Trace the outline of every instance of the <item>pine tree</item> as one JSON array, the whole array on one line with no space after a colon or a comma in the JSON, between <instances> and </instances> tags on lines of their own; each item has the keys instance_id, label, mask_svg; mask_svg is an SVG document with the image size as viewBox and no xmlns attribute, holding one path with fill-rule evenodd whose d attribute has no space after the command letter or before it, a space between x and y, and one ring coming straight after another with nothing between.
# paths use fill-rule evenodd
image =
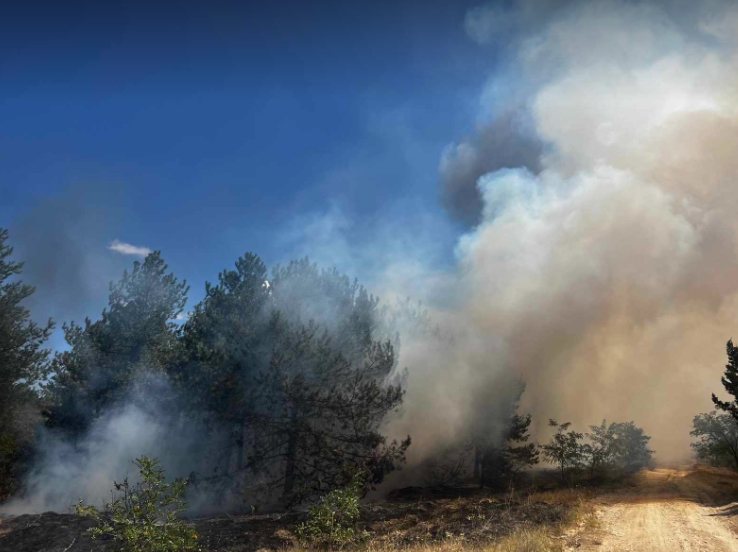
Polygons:
<instances>
[{"instance_id":1,"label":"pine tree","mask_svg":"<svg viewBox=\"0 0 738 552\"><path fill-rule=\"evenodd\" d=\"M738 347L735 347L731 339L726 344L726 351L728 358L728 363L725 367L724 375L721 379L722 384L728 393L733 397L733 401L720 401L714 393L712 396L712 401L718 409L729 413L738 422Z\"/></svg>"},{"instance_id":2,"label":"pine tree","mask_svg":"<svg viewBox=\"0 0 738 552\"><path fill-rule=\"evenodd\" d=\"M509 482L521 469L532 466L538 463L539 450L534 443L526 443L530 437L529 430L532 419L530 415L520 415L516 413L511 416L507 424L507 431L502 441L497 444L493 442L487 443L485 447L481 449L481 457L479 477L480 487L498 488Z\"/></svg>"},{"instance_id":3,"label":"pine tree","mask_svg":"<svg viewBox=\"0 0 738 552\"><path fill-rule=\"evenodd\" d=\"M224 270L218 276L218 284L206 283L204 299L194 307L192 314L184 326L183 337L186 354L185 362L177 368L177 377L184 388L192 390L189 394L193 410L206 413L213 422L226 426L231 436L220 460L226 474L244 470L246 433L254 403L250 394L258 371L266 365L270 348L267 306L270 296L270 286L265 265L257 255L248 253L236 261L234 270Z\"/></svg>"},{"instance_id":4,"label":"pine tree","mask_svg":"<svg viewBox=\"0 0 738 552\"><path fill-rule=\"evenodd\" d=\"M103 409L121 399L128 390L131 383L139 374L153 371L164 375L179 356L178 329L175 319L183 311L188 290L186 282L179 282L173 274L167 274L168 267L158 252L152 252L143 262L135 261L131 272L125 271L119 281L111 283L108 306L102 313L101 319L93 322L88 317L82 326L73 322L62 325L70 350L57 354L53 362L54 380L48 388L48 394L52 404L46 414L48 426L64 429L73 434L80 434L92 419L98 416Z\"/></svg>"},{"instance_id":5,"label":"pine tree","mask_svg":"<svg viewBox=\"0 0 738 552\"><path fill-rule=\"evenodd\" d=\"M538 462L538 452L536 444L528 443L531 415L521 415L517 413L519 403L525 388L525 382L516 379L499 384L495 400L482 405L486 412L476 418L471 440L473 451L474 480L479 481L480 486L501 487L522 468L534 465Z\"/></svg>"},{"instance_id":6,"label":"pine tree","mask_svg":"<svg viewBox=\"0 0 738 552\"><path fill-rule=\"evenodd\" d=\"M294 504L346 484L358 469L365 473L367 486L378 482L402 460L409 441L388 444L378 430L385 416L399 406L404 395L400 386L385 383L397 364L392 343L375 339L378 300L336 270L321 270L305 258L274 269L269 281L262 261L249 253L237 261L235 270L220 273L218 285L206 287L206 295L185 327L184 338L189 359L180 376L200 390L199 404L233 431L232 445L227 451L226 472L249 471L252 483L278 496L284 505ZM230 460L235 446L235 464Z\"/></svg>"},{"instance_id":7,"label":"pine tree","mask_svg":"<svg viewBox=\"0 0 738 552\"><path fill-rule=\"evenodd\" d=\"M38 410L37 386L47 376L49 367L48 360L49 351L42 347L54 327L51 319L42 327L31 320L29 310L21 303L34 293L34 288L14 278L22 272L22 263L9 260L14 250L7 244L8 234L7 230L0 228L0 498L12 489L14 476L18 463L31 446L31 435L27 428L29 415Z\"/></svg>"}]
</instances>

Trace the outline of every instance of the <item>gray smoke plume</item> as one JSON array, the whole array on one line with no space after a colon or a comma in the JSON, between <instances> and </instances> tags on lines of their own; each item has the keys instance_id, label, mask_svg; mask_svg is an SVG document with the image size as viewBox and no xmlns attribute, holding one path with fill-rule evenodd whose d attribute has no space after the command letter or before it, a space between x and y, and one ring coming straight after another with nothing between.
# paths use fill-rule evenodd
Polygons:
<instances>
[{"instance_id":1,"label":"gray smoke plume","mask_svg":"<svg viewBox=\"0 0 738 552\"><path fill-rule=\"evenodd\" d=\"M71 186L59 195L38 200L29 211L10 223L10 240L15 249L15 257L24 261L23 280L36 287L36 292L28 300L27 305L35 317L42 321L52 317L58 322L81 319L101 309L106 303L109 282L117 278L129 262L125 259L105 249L110 239L113 201L105 201L103 195L90 186Z\"/></svg>"},{"instance_id":2,"label":"gray smoke plume","mask_svg":"<svg viewBox=\"0 0 738 552\"><path fill-rule=\"evenodd\" d=\"M52 511L69 514L71 506L81 499L86 503L101 507L110 500L113 481L120 482L127 476L133 485L138 481L138 474L132 460L143 455L158 459L166 470L167 480L201 474L209 475L216 464L213 457L218 448L220 435L204 426L199 420L182 414L185 410L183 405L161 399L174 396L169 384L159 376L142 373L128 392L127 397L104 411L82 438L75 442L52 431L39 428L39 457L26 478L23 493L0 507L0 515L14 515ZM226 509L231 505L219 500L210 488L191 486L188 495L190 511L204 512Z\"/></svg>"},{"instance_id":3,"label":"gray smoke plume","mask_svg":"<svg viewBox=\"0 0 738 552\"><path fill-rule=\"evenodd\" d=\"M436 315L459 336L453 349L429 342L403 348L401 363L411 368L405 418L397 422L398 434L411 433L419 450L450 439L473 418L480 393L494 399L497 374L519 374L527 383L522 409L533 414L541 437L547 418L572 421L581 429L604 418L635 421L650 434L659 459L666 460L689 456L689 429L693 414L711 409L710 392L720 391L725 341L734 334L738 312L738 223L734 214L738 201L738 113L735 107L738 96L738 7L729 2L709 2L688 8L694 19L686 22L676 3L599 1L568 4L542 25L522 30L510 63L519 72L539 78L530 89L530 112L538 140L546 144L537 173L523 166L493 171L477 179L483 204L481 224L458 242L457 287L465 290L463 300L453 309Z\"/></svg>"},{"instance_id":4,"label":"gray smoke plume","mask_svg":"<svg viewBox=\"0 0 738 552\"><path fill-rule=\"evenodd\" d=\"M520 108L506 112L494 118L482 127L474 139L449 146L445 149L440 163L441 185L441 201L451 216L471 226L477 225L482 220L483 200L477 181L481 176L502 168L525 167L535 172L539 171L543 144L534 137L525 118L526 114Z\"/></svg>"},{"instance_id":5,"label":"gray smoke plume","mask_svg":"<svg viewBox=\"0 0 738 552\"><path fill-rule=\"evenodd\" d=\"M481 94L497 103L483 110L508 114L524 108L521 120L530 119L530 147L517 163L504 162L481 147L451 145L441 161L442 179L476 183L480 204L469 194L463 212L482 211L477 226L457 241L455 267L424 262L422 238L394 228L377 236L392 235L392 251L370 248L377 271L363 281L389 301L409 296L421 300L450 342L422 334L401 340L399 367L409 369L403 414L386 427L391 438L414 437L408 460L412 467L460 440L482 418L495 416L493 404L504 404L510 379L518 376L527 383L520 409L533 415L535 438L548 440L547 419L573 422L581 431L603 419L633 421L646 430L661 461L690 457L690 426L693 415L712 409L711 392L720 392L725 342L734 334L738 312L738 224L734 215L738 200L738 112L735 107L738 96L738 7L725 1L691 5L603 0L566 3L541 18L522 18L507 64L523 82L524 103L514 94ZM349 267L367 248L353 248L344 240L332 262ZM488 161L491 172L465 180L447 175L480 172Z\"/></svg>"}]
</instances>

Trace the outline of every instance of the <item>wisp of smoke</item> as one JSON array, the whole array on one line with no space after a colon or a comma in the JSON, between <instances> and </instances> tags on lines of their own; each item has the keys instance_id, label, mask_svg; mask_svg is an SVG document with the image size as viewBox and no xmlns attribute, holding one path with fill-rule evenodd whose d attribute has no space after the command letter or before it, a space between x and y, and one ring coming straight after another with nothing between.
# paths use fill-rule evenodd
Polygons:
<instances>
[{"instance_id":1,"label":"wisp of smoke","mask_svg":"<svg viewBox=\"0 0 738 552\"><path fill-rule=\"evenodd\" d=\"M125 476L134 484L138 481L138 474L132 460L143 455L159 459L165 469L168 480L178 477L187 477L194 473L208 473L214 464L208 453L216 448L218 435L208 431L198 420L183 415L181 406L160 400L164 396L171 395L169 385L159 377L143 374L132 386L126 397L101 415L77 443L51 431L40 429L38 448L40 457L25 480L25 489L21 495L2 505L1 514L39 513L49 511L69 513L71 506L81 499L99 507L110 500L114 482L121 482ZM191 510L201 512L222 507L209 492L201 487L188 494Z\"/></svg>"}]
</instances>

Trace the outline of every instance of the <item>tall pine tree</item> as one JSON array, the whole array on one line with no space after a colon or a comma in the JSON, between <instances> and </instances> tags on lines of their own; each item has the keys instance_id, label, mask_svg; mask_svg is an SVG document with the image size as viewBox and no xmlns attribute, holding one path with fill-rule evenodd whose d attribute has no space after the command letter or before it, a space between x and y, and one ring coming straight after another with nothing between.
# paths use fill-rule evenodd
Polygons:
<instances>
[{"instance_id":1,"label":"tall pine tree","mask_svg":"<svg viewBox=\"0 0 738 552\"><path fill-rule=\"evenodd\" d=\"M714 393L712 396L712 401L718 409L728 412L738 422L738 347L735 347L731 339L726 344L726 351L728 358L728 363L725 367L724 375L721 379L722 384L728 393L733 397L733 401L720 401Z\"/></svg>"},{"instance_id":2,"label":"tall pine tree","mask_svg":"<svg viewBox=\"0 0 738 552\"><path fill-rule=\"evenodd\" d=\"M22 302L34 293L34 288L15 278L22 270L22 263L9 260L14 250L7 244L8 234L7 230L0 228L0 498L13 488L18 464L24 455L28 453L31 443L28 418L38 407L37 384L41 383L48 372L48 350L42 347L54 326L50 320L42 327L31 320L29 311Z\"/></svg>"},{"instance_id":3,"label":"tall pine tree","mask_svg":"<svg viewBox=\"0 0 738 552\"><path fill-rule=\"evenodd\" d=\"M178 328L175 319L183 311L188 290L186 282L179 282L173 274L167 273L168 267L158 252L152 252L143 262L135 261L131 272L125 270L120 281L111 283L108 304L99 320L92 322L88 317L82 326L72 322L63 326L65 337L70 349L57 355L53 362L54 380L48 389L52 404L47 413L48 426L62 428L73 434L79 434L103 409L119 400L127 392L129 384L143 370L164 373L179 357Z\"/></svg>"},{"instance_id":4,"label":"tall pine tree","mask_svg":"<svg viewBox=\"0 0 738 552\"><path fill-rule=\"evenodd\" d=\"M403 393L399 386L385 383L396 364L392 344L375 339L378 300L336 270L321 270L305 258L275 269L269 281L262 261L250 253L237 261L235 270L221 272L217 285L206 286L206 295L185 326L184 340L189 358L179 376L198 394L197 402L232 431L232 443L224 463L230 473L249 473L249 483L290 505L320 494L348 482L357 468L365 471L367 484L377 483L402 460L409 442L387 444L379 429L386 415L401 404Z\"/></svg>"}]
</instances>

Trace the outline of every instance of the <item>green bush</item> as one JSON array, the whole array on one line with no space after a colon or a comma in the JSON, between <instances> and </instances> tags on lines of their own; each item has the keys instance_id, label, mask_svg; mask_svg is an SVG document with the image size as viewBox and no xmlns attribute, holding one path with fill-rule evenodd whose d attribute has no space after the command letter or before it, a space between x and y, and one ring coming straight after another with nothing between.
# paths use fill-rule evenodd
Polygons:
<instances>
[{"instance_id":1,"label":"green bush","mask_svg":"<svg viewBox=\"0 0 738 552\"><path fill-rule=\"evenodd\" d=\"M176 479L171 483L165 483L164 471L157 460L142 456L133 462L139 470L141 481L135 485L131 485L126 477L122 483L114 483L113 501L106 503L104 512L100 512L93 506L85 506L81 499L75 506L76 514L89 516L95 519L97 526L87 530L93 538L107 536L113 538L120 552L174 552L199 550L197 543L197 535L192 524L177 518L186 507L186 503L182 499L188 480Z\"/></svg>"},{"instance_id":2,"label":"green bush","mask_svg":"<svg viewBox=\"0 0 738 552\"><path fill-rule=\"evenodd\" d=\"M350 542L364 538L368 533L357 531L356 526L359 519L359 504L364 478L360 475L356 475L348 486L330 492L321 498L317 504L309 507L307 521L299 525L297 529L298 540L304 545L335 547L340 547Z\"/></svg>"}]
</instances>

